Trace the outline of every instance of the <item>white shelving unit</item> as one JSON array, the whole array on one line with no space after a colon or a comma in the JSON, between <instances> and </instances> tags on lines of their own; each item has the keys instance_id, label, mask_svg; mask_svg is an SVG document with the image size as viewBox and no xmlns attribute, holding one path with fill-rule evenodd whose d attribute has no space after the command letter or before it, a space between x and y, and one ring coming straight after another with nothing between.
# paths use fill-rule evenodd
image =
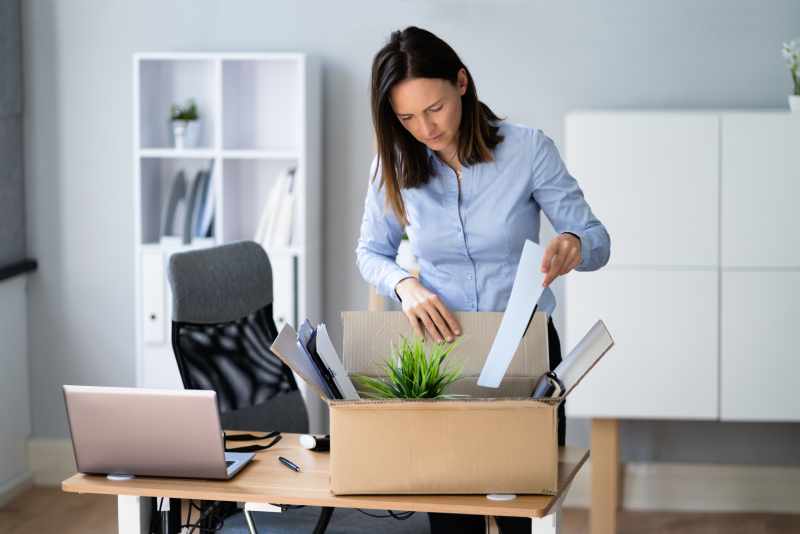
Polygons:
<instances>
[{"instance_id":1,"label":"white shelving unit","mask_svg":"<svg viewBox=\"0 0 800 534\"><path fill-rule=\"evenodd\" d=\"M320 161L321 101L318 65L307 55L296 53L140 53L133 57L134 131L134 162L137 384L142 387L182 388L171 347L171 298L165 267L173 252L254 238L267 195L281 172L290 166L296 167L292 245L268 251L272 263L275 295L275 318L279 329L286 323L294 324L307 317L314 322L321 320ZM162 238L163 210L177 172L183 168L187 179L212 165L211 187L214 201L213 237L197 239L186 245L176 237ZM182 104L192 97L198 105L200 123L196 146L174 149L168 113L173 102ZM309 406L312 431L320 424L322 406L314 400Z\"/></svg>"}]
</instances>

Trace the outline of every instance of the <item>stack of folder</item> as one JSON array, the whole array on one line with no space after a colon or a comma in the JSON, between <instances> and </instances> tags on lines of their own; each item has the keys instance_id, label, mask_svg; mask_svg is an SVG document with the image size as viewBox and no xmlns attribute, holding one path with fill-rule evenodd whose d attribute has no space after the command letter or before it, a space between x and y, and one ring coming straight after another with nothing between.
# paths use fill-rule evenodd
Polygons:
<instances>
[{"instance_id":1,"label":"stack of folder","mask_svg":"<svg viewBox=\"0 0 800 534\"><path fill-rule=\"evenodd\" d=\"M342 362L331 341L325 325L321 324L314 328L306 319L296 333L290 325L285 325L273 344L273 348L277 350L287 361L291 368L296 372L321 396L328 399L356 400L360 398L342 363Z\"/></svg>"}]
</instances>

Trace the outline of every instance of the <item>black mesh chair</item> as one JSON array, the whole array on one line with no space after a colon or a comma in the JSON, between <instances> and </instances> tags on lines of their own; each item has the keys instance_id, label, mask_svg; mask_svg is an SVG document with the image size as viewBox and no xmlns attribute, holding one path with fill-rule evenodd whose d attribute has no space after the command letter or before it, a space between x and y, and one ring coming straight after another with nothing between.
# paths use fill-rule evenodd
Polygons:
<instances>
[{"instance_id":1,"label":"black mesh chair","mask_svg":"<svg viewBox=\"0 0 800 534\"><path fill-rule=\"evenodd\" d=\"M266 252L255 242L244 241L205 249L176 253L170 258L168 274L173 296L172 344L184 388L216 391L223 429L229 430L268 431L291 432L308 433L308 418L304 402L291 371L269 348L278 333L273 317L273 285L271 265ZM314 532L320 534L326 530L333 508L323 508ZM251 517L245 514L251 532L256 532Z\"/></svg>"}]
</instances>

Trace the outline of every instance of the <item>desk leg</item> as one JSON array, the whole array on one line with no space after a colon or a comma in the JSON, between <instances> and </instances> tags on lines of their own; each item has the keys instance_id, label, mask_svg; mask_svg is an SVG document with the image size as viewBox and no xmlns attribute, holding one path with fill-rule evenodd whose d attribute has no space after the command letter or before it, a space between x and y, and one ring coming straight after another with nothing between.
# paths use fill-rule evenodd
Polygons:
<instances>
[{"instance_id":1,"label":"desk leg","mask_svg":"<svg viewBox=\"0 0 800 534\"><path fill-rule=\"evenodd\" d=\"M615 534L617 523L617 510L619 502L620 479L619 474L619 435L617 419L593 419L591 433L591 485L590 534Z\"/></svg>"},{"instance_id":2,"label":"desk leg","mask_svg":"<svg viewBox=\"0 0 800 534\"><path fill-rule=\"evenodd\" d=\"M569 490L569 486L562 491L560 498L554 502L546 516L531 519L532 534L559 534L560 530L561 516L562 512L561 509L563 501Z\"/></svg>"},{"instance_id":3,"label":"desk leg","mask_svg":"<svg viewBox=\"0 0 800 534\"><path fill-rule=\"evenodd\" d=\"M558 534L560 531L560 518L561 512L558 510L544 517L538 518L532 518L531 522L532 524L532 534Z\"/></svg>"},{"instance_id":4,"label":"desk leg","mask_svg":"<svg viewBox=\"0 0 800 534\"><path fill-rule=\"evenodd\" d=\"M150 523L151 502L149 497L127 496L120 495L118 498L118 534L148 534Z\"/></svg>"}]
</instances>

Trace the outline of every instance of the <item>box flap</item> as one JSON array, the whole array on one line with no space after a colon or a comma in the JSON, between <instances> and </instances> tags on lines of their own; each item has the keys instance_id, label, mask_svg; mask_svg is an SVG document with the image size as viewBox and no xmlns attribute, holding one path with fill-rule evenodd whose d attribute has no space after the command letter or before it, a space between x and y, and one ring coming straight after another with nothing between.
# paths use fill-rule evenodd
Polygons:
<instances>
[{"instance_id":1,"label":"box flap","mask_svg":"<svg viewBox=\"0 0 800 534\"><path fill-rule=\"evenodd\" d=\"M343 325L343 357L345 368L348 372L376 376L381 376L384 362L391 356L391 344L398 345L401 336L413 337L414 333L406 316L401 312L375 312L351 311L342 313ZM462 335L457 338L459 344L448 357L449 362L462 366L461 388L476 394L481 388L468 386L476 383L503 317L502 312L453 312L462 327ZM547 314L536 312L515 354L506 374L518 395L520 382L514 379L523 378L522 383L531 385L523 396L529 396L535 379L549 369L547 330ZM489 390L486 395L497 396L498 390Z\"/></svg>"},{"instance_id":2,"label":"box flap","mask_svg":"<svg viewBox=\"0 0 800 534\"><path fill-rule=\"evenodd\" d=\"M414 333L406 316L401 312L378 312L351 311L342 313L343 325L343 361L348 372L377 376L391 353L391 344L397 345L402 336L413 337ZM478 376L482 368L502 319L503 312L453 312L462 327L462 335L457 338L458 345L447 358L462 365L463 376ZM537 311L515 354L506 376L535 378L549 370L547 331L547 316Z\"/></svg>"}]
</instances>

